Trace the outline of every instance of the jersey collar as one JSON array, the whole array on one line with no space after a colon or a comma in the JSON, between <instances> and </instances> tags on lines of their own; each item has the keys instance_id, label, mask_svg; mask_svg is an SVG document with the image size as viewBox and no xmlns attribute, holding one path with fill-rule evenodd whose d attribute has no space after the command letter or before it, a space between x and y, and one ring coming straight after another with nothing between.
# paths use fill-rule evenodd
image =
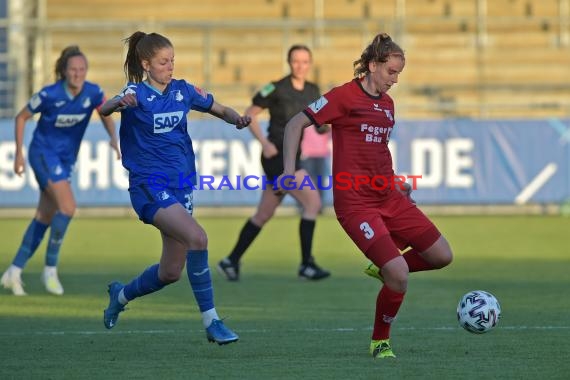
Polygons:
<instances>
[{"instance_id":1,"label":"jersey collar","mask_svg":"<svg viewBox=\"0 0 570 380\"><path fill-rule=\"evenodd\" d=\"M373 95L369 93L363 88L362 83L363 78L355 78L354 80L365 95L373 99L381 99L383 94L381 93L378 95Z\"/></svg>"},{"instance_id":2,"label":"jersey collar","mask_svg":"<svg viewBox=\"0 0 570 380\"><path fill-rule=\"evenodd\" d=\"M70 100L72 100L79 95L80 95L83 90L83 86L82 88L75 96L70 92L68 87L67 82L64 78L62 81L62 85L65 93L69 99Z\"/></svg>"},{"instance_id":3,"label":"jersey collar","mask_svg":"<svg viewBox=\"0 0 570 380\"><path fill-rule=\"evenodd\" d=\"M168 91L170 87L170 83L166 86L164 91L162 92L153 86L148 83L149 82L143 81L142 83L150 89L160 95L163 95L168 92Z\"/></svg>"}]
</instances>

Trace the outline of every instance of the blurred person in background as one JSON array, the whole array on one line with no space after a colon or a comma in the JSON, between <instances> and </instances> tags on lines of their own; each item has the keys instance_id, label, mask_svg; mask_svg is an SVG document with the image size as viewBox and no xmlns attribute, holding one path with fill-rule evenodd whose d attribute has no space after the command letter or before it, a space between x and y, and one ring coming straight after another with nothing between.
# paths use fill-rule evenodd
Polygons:
<instances>
[{"instance_id":1,"label":"blurred person in background","mask_svg":"<svg viewBox=\"0 0 570 380\"><path fill-rule=\"evenodd\" d=\"M86 81L88 66L87 58L77 46L71 46L64 48L55 65L56 82L43 88L31 97L27 104L15 117L15 133L16 149L14 167L15 173L21 176L25 170L25 160L23 152L23 140L25 124L36 113L40 114L27 154L29 162L40 188L40 198L35 215L25 232L22 242L10 266L4 273L0 280L3 287L11 290L14 295L21 296L26 295L21 278L22 270L34 253L41 242L49 226L50 232L41 280L48 292L57 295L65 293L58 276L57 268L60 250L69 224L76 210L76 204L70 183L70 179L84 133L89 123L93 111L97 110L110 137L111 146L120 157L113 119L101 114L100 107L105 100L103 91L97 84Z\"/></svg>"},{"instance_id":2,"label":"blurred person in background","mask_svg":"<svg viewBox=\"0 0 570 380\"><path fill-rule=\"evenodd\" d=\"M283 171L283 157L282 153L284 128L289 119L319 97L320 93L318 86L306 79L313 63L310 49L304 45L294 45L288 50L287 59L291 73L277 81L269 83L256 93L252 100L252 105L244 112L252 118L250 130L254 137L261 143L262 149L261 163L268 181L274 182ZM246 221L230 254L218 263L217 269L228 281L239 281L241 259L263 227L273 216L277 208L282 202L284 195L276 195L272 187L267 185L263 192L254 215ZM301 250L301 261L298 271L298 277L309 280L319 280L328 277L331 273L318 266L312 253L313 238L317 216L321 209L321 201L318 190L306 186L289 192L302 207L302 214L299 226L299 231ZM268 109L270 117L267 137L261 130L257 117L264 109ZM308 174L300 165L300 155L297 154L295 164L295 174L299 184Z\"/></svg>"},{"instance_id":3,"label":"blurred person in background","mask_svg":"<svg viewBox=\"0 0 570 380\"><path fill-rule=\"evenodd\" d=\"M169 39L157 33L147 34L138 30L125 40L128 50L124 66L128 82L122 92L102 106L102 111L106 116L116 111L121 111L120 138L123 155L123 165L129 172L129 192L132 205L140 220L157 228L161 235L163 248L159 263L153 264L125 285L117 281L108 284L109 304L103 315L103 322L107 329L113 328L127 304L135 299L158 291L168 285L178 281L185 266L188 278L201 314L208 341L222 345L237 341L239 337L223 323L214 306L213 287L208 262L208 237L204 230L193 217L193 189L196 171L195 156L188 130L187 116L191 110L211 114L240 129L248 126L251 120L248 116L241 116L234 110L216 102L211 94L183 80L174 79L174 48Z\"/></svg>"},{"instance_id":4,"label":"blurred person in background","mask_svg":"<svg viewBox=\"0 0 570 380\"><path fill-rule=\"evenodd\" d=\"M330 125L324 125L318 128L311 126L304 129L301 145L301 166L306 170L313 180L314 184L321 184L317 187L321 200L323 199L324 187L329 185L329 181L328 177L330 172L329 170L330 142Z\"/></svg>"},{"instance_id":5,"label":"blurred person in background","mask_svg":"<svg viewBox=\"0 0 570 380\"><path fill-rule=\"evenodd\" d=\"M369 351L373 358L395 358L390 341L390 328L403 301L407 288L409 273L443 268L452 262L452 251L447 241L426 215L421 212L410 197L410 187L396 181L391 154L388 144L391 132L395 125L393 100L387 93L397 80L405 65L404 51L386 33L377 35L363 51L360 58L354 62L355 79L333 89L293 117L285 127L284 146L284 171L278 183L283 185L281 193L287 189L289 180L294 176L297 151L303 129L311 125L331 124L333 147L333 180L334 206L338 221L351 239L372 263L364 272L382 281L382 285L377 297L375 318ZM350 174L369 178L371 183L366 187L360 180L359 185L345 186L347 182L337 180L337 174ZM392 179L392 185L384 187L382 183L373 183L376 176ZM402 254L399 249L411 248Z\"/></svg>"}]
</instances>

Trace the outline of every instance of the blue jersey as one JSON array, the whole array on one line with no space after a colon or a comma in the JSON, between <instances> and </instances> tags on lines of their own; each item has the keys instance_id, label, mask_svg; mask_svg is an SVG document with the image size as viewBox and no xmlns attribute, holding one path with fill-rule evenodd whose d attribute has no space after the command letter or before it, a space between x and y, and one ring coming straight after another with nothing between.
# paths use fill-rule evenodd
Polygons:
<instances>
[{"instance_id":1,"label":"blue jersey","mask_svg":"<svg viewBox=\"0 0 570 380\"><path fill-rule=\"evenodd\" d=\"M36 150L47 150L55 153L61 161L70 164L74 164L87 126L94 110L104 102L104 93L98 85L85 81L80 93L74 97L66 90L65 80L59 80L53 84L45 87L39 92L33 95L29 101L27 106L30 112L41 114L34 132L30 148Z\"/></svg>"},{"instance_id":2,"label":"blue jersey","mask_svg":"<svg viewBox=\"0 0 570 380\"><path fill-rule=\"evenodd\" d=\"M191 139L187 130L187 116L191 109L207 113L213 105L214 100L212 95L182 80L173 79L162 93L145 83L129 83L119 96L123 96L128 93L136 94L137 106L124 108L121 112L120 135L120 143L124 167L129 171L130 185L147 184L173 188L181 188L190 187L195 184L196 176L195 157Z\"/></svg>"}]
</instances>

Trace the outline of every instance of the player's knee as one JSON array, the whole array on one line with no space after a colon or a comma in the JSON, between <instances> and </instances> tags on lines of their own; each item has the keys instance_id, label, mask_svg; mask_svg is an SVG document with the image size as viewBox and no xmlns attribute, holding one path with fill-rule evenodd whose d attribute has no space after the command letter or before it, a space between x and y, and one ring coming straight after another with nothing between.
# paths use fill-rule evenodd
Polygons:
<instances>
[{"instance_id":1,"label":"player's knee","mask_svg":"<svg viewBox=\"0 0 570 380\"><path fill-rule=\"evenodd\" d=\"M447 240L443 239L437 252L433 259L432 265L439 269L448 266L452 262L453 256L451 248Z\"/></svg>"},{"instance_id":2,"label":"player's knee","mask_svg":"<svg viewBox=\"0 0 570 380\"><path fill-rule=\"evenodd\" d=\"M203 250L207 249L208 245L208 238L206 233L203 229L199 229L201 230L196 231L191 234L189 243L188 244L188 248L192 250Z\"/></svg>"},{"instance_id":3,"label":"player's knee","mask_svg":"<svg viewBox=\"0 0 570 380\"><path fill-rule=\"evenodd\" d=\"M74 214L76 210L76 206L75 202L67 202L64 204L60 205L59 210L59 212L69 217L73 217Z\"/></svg>"},{"instance_id":4,"label":"player's knee","mask_svg":"<svg viewBox=\"0 0 570 380\"><path fill-rule=\"evenodd\" d=\"M389 261L384 265L383 264L381 273L384 279L385 284L390 288L395 291L404 293L407 289L409 273L409 269L404 259L400 256Z\"/></svg>"},{"instance_id":5,"label":"player's knee","mask_svg":"<svg viewBox=\"0 0 570 380\"><path fill-rule=\"evenodd\" d=\"M38 209L35 216L35 219L43 224L48 225L50 225L53 218L56 212L56 210L55 209L47 211L41 210Z\"/></svg>"},{"instance_id":6,"label":"player's knee","mask_svg":"<svg viewBox=\"0 0 570 380\"><path fill-rule=\"evenodd\" d=\"M176 282L180 279L181 275L181 270L169 269L160 272L160 280L165 284L170 284Z\"/></svg>"},{"instance_id":7,"label":"player's knee","mask_svg":"<svg viewBox=\"0 0 570 380\"><path fill-rule=\"evenodd\" d=\"M320 197L316 197L314 198L307 202L307 201L302 205L305 213L313 215L317 215L320 211L322 207L322 203Z\"/></svg>"},{"instance_id":8,"label":"player's knee","mask_svg":"<svg viewBox=\"0 0 570 380\"><path fill-rule=\"evenodd\" d=\"M437 267L442 268L448 266L453 260L453 255L451 250L448 250L442 254L439 260L439 266Z\"/></svg>"},{"instance_id":9,"label":"player's knee","mask_svg":"<svg viewBox=\"0 0 570 380\"><path fill-rule=\"evenodd\" d=\"M406 270L383 270L382 273L384 280L385 284L391 289L395 291L403 293L407 291L409 272Z\"/></svg>"},{"instance_id":10,"label":"player's knee","mask_svg":"<svg viewBox=\"0 0 570 380\"><path fill-rule=\"evenodd\" d=\"M261 227L266 223L273 217L275 210L258 210L255 215L251 218L252 223L258 226L259 227Z\"/></svg>"}]
</instances>

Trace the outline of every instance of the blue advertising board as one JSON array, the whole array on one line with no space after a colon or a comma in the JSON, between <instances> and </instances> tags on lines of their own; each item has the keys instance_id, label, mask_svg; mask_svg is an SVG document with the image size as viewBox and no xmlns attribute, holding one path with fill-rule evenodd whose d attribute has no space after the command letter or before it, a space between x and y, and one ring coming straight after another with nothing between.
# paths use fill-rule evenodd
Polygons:
<instances>
[{"instance_id":1,"label":"blue advertising board","mask_svg":"<svg viewBox=\"0 0 570 380\"><path fill-rule=\"evenodd\" d=\"M557 119L529 120L474 120L451 119L447 120L398 120L390 141L396 174L420 176L413 197L421 204L505 204L562 203L570 198L570 121ZM261 153L261 147L248 131L238 131L234 127L216 119L190 120L190 133L196 150L198 175L208 179L210 184L195 192L197 206L251 206L257 204L261 191L263 174L259 158ZM100 122L93 121L87 130L78 158L72 182L78 206L129 206L127 173L114 157L105 130ZM29 166L22 178L13 174L14 138L13 120L2 120L0 124L0 207L34 207L38 199L37 185ZM29 144L35 123L29 121L25 133L25 146ZM324 204L332 204L332 193L325 190Z\"/></svg>"}]
</instances>

